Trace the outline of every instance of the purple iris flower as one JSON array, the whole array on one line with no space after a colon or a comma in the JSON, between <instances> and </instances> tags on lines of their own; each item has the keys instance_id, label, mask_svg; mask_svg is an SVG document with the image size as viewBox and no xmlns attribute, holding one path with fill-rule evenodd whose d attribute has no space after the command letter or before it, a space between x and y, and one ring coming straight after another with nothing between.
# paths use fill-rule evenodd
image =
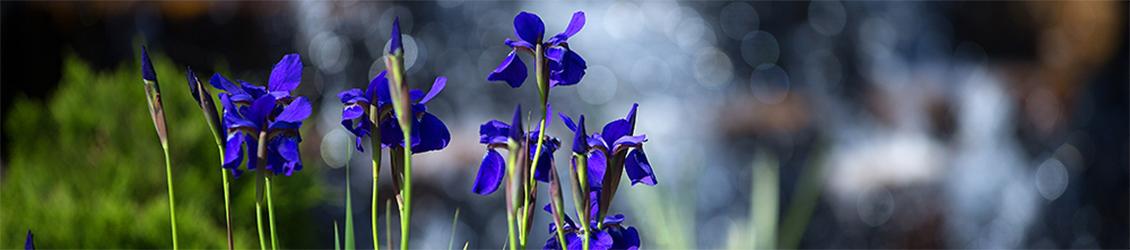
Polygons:
<instances>
[{"instance_id":1,"label":"purple iris flower","mask_svg":"<svg viewBox=\"0 0 1130 250\"><path fill-rule=\"evenodd\" d=\"M266 168L276 174L284 174L288 176L302 169L298 147L301 137L298 130L312 111L311 103L304 97L295 97L290 94L300 84L302 65L299 54L290 54L283 57L272 70L267 87L258 86L242 81L238 84L232 83L219 74L214 74L210 82L215 87L226 91L219 94L223 109L223 127L227 129L225 147L224 168L231 169L237 177L241 172L237 167L243 162L244 146L247 146L247 170L255 169L259 163L257 158L259 136L264 136L267 143Z\"/></svg>"},{"instance_id":2,"label":"purple iris flower","mask_svg":"<svg viewBox=\"0 0 1130 250\"><path fill-rule=\"evenodd\" d=\"M383 147L403 147L404 143L402 132L395 116L391 116L392 103L386 71L382 71L371 80L366 90L350 89L337 94L344 106L341 124L356 136L355 146L358 151L364 151L362 139L372 134L372 122L367 115L371 112L378 112L381 132L381 143ZM450 141L450 133L445 124L438 117L426 111L426 104L442 91L445 87L447 78L438 76L426 96L421 90L415 89L409 91L410 99L415 103L411 105L413 112L412 146L414 154L438 150L446 147ZM376 106L377 110L370 110L372 106Z\"/></svg>"},{"instance_id":3,"label":"purple iris flower","mask_svg":"<svg viewBox=\"0 0 1130 250\"><path fill-rule=\"evenodd\" d=\"M546 40L544 39L545 31L544 24L538 15L523 11L514 17L515 32L519 40L506 39L504 43L513 49L498 67L488 75L487 80L492 81L503 81L515 88L520 87L528 75L526 66L516 53L522 51L532 55L537 52L537 46L542 47L542 52L547 61L550 87L560 85L572 85L578 83L585 74L586 64L581 56L569 48L567 40L581 30L585 22L585 14L581 11L575 12L566 30Z\"/></svg>"},{"instance_id":4,"label":"purple iris flower","mask_svg":"<svg viewBox=\"0 0 1130 250\"><path fill-rule=\"evenodd\" d=\"M497 191L505 176L506 160L495 148L507 148L509 140L513 139L518 142L524 142L528 145L536 145L539 131L535 130L523 134L521 119L521 110L520 105L515 111L513 121L509 124L496 120L488 121L480 126L480 143L486 145L488 149L481 163L472 191L480 195L488 195ZM553 159L553 154L560 146L560 141L556 138L547 135L544 140L540 157L546 160L540 160L534 172L534 179L545 183L549 183L550 170ZM527 160L532 160L536 153L535 149L527 149Z\"/></svg>"},{"instance_id":5,"label":"purple iris flower","mask_svg":"<svg viewBox=\"0 0 1130 250\"><path fill-rule=\"evenodd\" d=\"M598 224L595 219L590 221L590 250L627 249L631 250L640 249L641 243L640 236L638 230L634 227L623 225L626 216L617 213L616 215L608 216L603 219L603 228L598 228ZM582 250L584 242L583 240L584 234L581 227L574 222L568 215L564 215L564 226L560 228L565 234L566 247L570 250ZM555 223L550 222L549 227L549 236L542 249L560 249L560 245L556 236L556 231L558 228ZM552 214L548 204L543 210Z\"/></svg>"},{"instance_id":6,"label":"purple iris flower","mask_svg":"<svg viewBox=\"0 0 1130 250\"><path fill-rule=\"evenodd\" d=\"M603 173L606 167L621 167L625 170L633 185L641 183L651 186L657 185L656 178L643 150L643 143L647 141L646 134L634 135L634 129L638 104L634 104L625 118L617 119L605 125L601 133L594 133L583 140L587 145L589 151L600 152L589 155L589 163L590 169L599 168L599 172ZM581 131L574 140L574 149L580 140L584 130L583 124L575 124L566 116L562 114L565 125L575 132ZM606 166L608 160L614 158L624 166Z\"/></svg>"}]
</instances>

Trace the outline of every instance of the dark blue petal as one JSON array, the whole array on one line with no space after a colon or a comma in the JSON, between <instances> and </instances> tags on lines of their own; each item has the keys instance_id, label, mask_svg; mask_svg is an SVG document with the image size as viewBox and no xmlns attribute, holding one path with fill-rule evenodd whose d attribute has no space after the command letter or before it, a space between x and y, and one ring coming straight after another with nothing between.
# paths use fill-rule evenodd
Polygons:
<instances>
[{"instance_id":1,"label":"dark blue petal","mask_svg":"<svg viewBox=\"0 0 1130 250\"><path fill-rule=\"evenodd\" d=\"M607 159L605 155L601 153L593 153L588 155L587 171L588 173L588 180L590 188L601 188L603 179L605 174L607 163Z\"/></svg>"},{"instance_id":2,"label":"dark blue petal","mask_svg":"<svg viewBox=\"0 0 1130 250\"><path fill-rule=\"evenodd\" d=\"M491 120L481 125L479 131L481 144L502 144L506 143L509 135L510 126L500 121L496 120Z\"/></svg>"},{"instance_id":3,"label":"dark blue petal","mask_svg":"<svg viewBox=\"0 0 1130 250\"><path fill-rule=\"evenodd\" d=\"M578 54L571 50L566 50L562 59L560 62L559 70L552 70L552 66L551 64L550 80L552 86L562 85L565 86L579 83L585 74L587 67L586 63L582 57Z\"/></svg>"},{"instance_id":4,"label":"dark blue petal","mask_svg":"<svg viewBox=\"0 0 1130 250\"><path fill-rule=\"evenodd\" d=\"M270 93L278 98L288 96L290 92L297 88L301 80L303 64L302 63L299 54L288 54L283 57L274 67L270 75L268 86Z\"/></svg>"},{"instance_id":5,"label":"dark blue petal","mask_svg":"<svg viewBox=\"0 0 1130 250\"><path fill-rule=\"evenodd\" d=\"M617 141L619 138L630 135L629 133L631 129L629 122L623 119L617 119L610 122L604 126L601 132L602 138L606 143L611 143Z\"/></svg>"},{"instance_id":6,"label":"dark blue petal","mask_svg":"<svg viewBox=\"0 0 1130 250\"><path fill-rule=\"evenodd\" d=\"M578 123L575 125L576 129L574 129L575 134L573 139L572 152L579 154L585 154L588 150L589 146L586 139L588 137L586 134L584 121L584 117L582 114L578 119Z\"/></svg>"},{"instance_id":7,"label":"dark blue petal","mask_svg":"<svg viewBox=\"0 0 1130 250\"><path fill-rule=\"evenodd\" d=\"M247 111L247 113L244 113L244 117L254 123L256 128L262 128L266 124L267 118L275 108L276 100L272 95L264 95L255 100Z\"/></svg>"},{"instance_id":8,"label":"dark blue petal","mask_svg":"<svg viewBox=\"0 0 1130 250\"><path fill-rule=\"evenodd\" d=\"M339 93L338 97L342 104L348 104L363 103L368 104L369 102L364 92L359 89L354 88L352 89L346 90Z\"/></svg>"},{"instance_id":9,"label":"dark blue petal","mask_svg":"<svg viewBox=\"0 0 1130 250\"><path fill-rule=\"evenodd\" d=\"M552 45L557 45L564 42L569 38L574 35L582 29L584 25L586 20L585 15L583 11L578 11L573 14L571 21L565 31L556 35L546 42Z\"/></svg>"},{"instance_id":10,"label":"dark blue petal","mask_svg":"<svg viewBox=\"0 0 1130 250\"><path fill-rule=\"evenodd\" d=\"M387 71L382 71L371 80L366 90L366 98L372 102L376 102L378 105L391 102L390 92L389 87L388 80L386 77Z\"/></svg>"},{"instance_id":11,"label":"dark blue petal","mask_svg":"<svg viewBox=\"0 0 1130 250\"><path fill-rule=\"evenodd\" d=\"M359 105L346 105L343 109L342 120L348 120L357 119L363 117L365 113L364 107Z\"/></svg>"},{"instance_id":12,"label":"dark blue petal","mask_svg":"<svg viewBox=\"0 0 1130 250\"><path fill-rule=\"evenodd\" d=\"M278 154L280 155L285 162L281 171L287 176L291 176L296 171L301 170L302 166L298 145L298 142L294 138L288 137L280 137L281 140L277 149Z\"/></svg>"},{"instance_id":13,"label":"dark blue petal","mask_svg":"<svg viewBox=\"0 0 1130 250\"><path fill-rule=\"evenodd\" d=\"M551 63L550 70L561 70L560 63L564 58L566 50L564 47L550 47L545 50L545 56Z\"/></svg>"},{"instance_id":14,"label":"dark blue petal","mask_svg":"<svg viewBox=\"0 0 1130 250\"><path fill-rule=\"evenodd\" d=\"M612 146L614 148L612 152L619 152L628 148L634 147L638 147L647 141L647 136L642 134L635 136L625 136L621 137L615 141Z\"/></svg>"},{"instance_id":15,"label":"dark blue petal","mask_svg":"<svg viewBox=\"0 0 1130 250\"><path fill-rule=\"evenodd\" d=\"M599 133L595 134L593 134L590 136L586 138L587 146L591 148L595 148L600 150L607 151L609 150L609 145L603 139Z\"/></svg>"},{"instance_id":16,"label":"dark blue petal","mask_svg":"<svg viewBox=\"0 0 1130 250\"><path fill-rule=\"evenodd\" d=\"M653 171L642 149L634 149L629 152L625 160L625 170L633 186L638 183L642 183L651 186L657 185L657 181Z\"/></svg>"},{"instance_id":17,"label":"dark blue petal","mask_svg":"<svg viewBox=\"0 0 1130 250\"><path fill-rule=\"evenodd\" d=\"M156 75L145 46L142 46L142 52L141 57L142 63L141 68L143 80L156 81Z\"/></svg>"},{"instance_id":18,"label":"dark blue petal","mask_svg":"<svg viewBox=\"0 0 1130 250\"><path fill-rule=\"evenodd\" d=\"M228 169L237 169L242 162L243 158L243 146L245 139L241 132L236 131L227 135L226 142L224 146L224 158L222 167Z\"/></svg>"},{"instance_id":19,"label":"dark blue petal","mask_svg":"<svg viewBox=\"0 0 1130 250\"><path fill-rule=\"evenodd\" d=\"M33 237L31 230L28 230L26 235L25 246L25 250L31 250L35 249Z\"/></svg>"},{"instance_id":20,"label":"dark blue petal","mask_svg":"<svg viewBox=\"0 0 1130 250\"><path fill-rule=\"evenodd\" d=\"M619 224L625 220L625 216L622 214L616 214L614 215L606 216L603 221L603 224Z\"/></svg>"},{"instance_id":21,"label":"dark blue petal","mask_svg":"<svg viewBox=\"0 0 1130 250\"><path fill-rule=\"evenodd\" d=\"M259 159L257 155L258 150L258 146L257 135L244 134L243 139L245 142L246 148L245 152L247 158L246 169L253 170L257 168L258 166Z\"/></svg>"},{"instance_id":22,"label":"dark blue petal","mask_svg":"<svg viewBox=\"0 0 1130 250\"><path fill-rule=\"evenodd\" d=\"M555 152L560 145L560 141L552 137L546 136L546 138L543 142L541 153L536 167L534 173L534 179L545 183L549 182L550 173L553 160L553 152ZM537 144L537 135L539 131L536 130L529 133L528 140L529 145L534 146ZM531 161L537 152L532 148L528 153Z\"/></svg>"},{"instance_id":23,"label":"dark blue petal","mask_svg":"<svg viewBox=\"0 0 1130 250\"><path fill-rule=\"evenodd\" d=\"M532 44L539 44L544 34L544 24L540 18L540 17L535 14L523 11L514 17L514 26L516 35L525 42Z\"/></svg>"},{"instance_id":24,"label":"dark blue petal","mask_svg":"<svg viewBox=\"0 0 1130 250\"><path fill-rule=\"evenodd\" d=\"M504 81L513 88L517 88L521 86L528 75L527 68L515 51L511 51L501 64L488 75L487 80L490 81Z\"/></svg>"},{"instance_id":25,"label":"dark blue petal","mask_svg":"<svg viewBox=\"0 0 1130 250\"><path fill-rule=\"evenodd\" d=\"M494 192L498 189L504 178L505 165L505 161L501 155L496 151L489 148L487 153L482 160L477 176L473 185L472 191L477 194L482 195L488 195Z\"/></svg>"},{"instance_id":26,"label":"dark blue petal","mask_svg":"<svg viewBox=\"0 0 1130 250\"><path fill-rule=\"evenodd\" d=\"M296 98L287 105L283 109L274 119L274 123L300 123L304 120L309 117L312 111L312 107L309 101L304 97L301 96Z\"/></svg>"},{"instance_id":27,"label":"dark blue petal","mask_svg":"<svg viewBox=\"0 0 1130 250\"><path fill-rule=\"evenodd\" d=\"M559 113L559 115L562 119L563 123L570 131L574 131L575 132L577 128L577 126L570 117L563 113Z\"/></svg>"},{"instance_id":28,"label":"dark blue petal","mask_svg":"<svg viewBox=\"0 0 1130 250\"><path fill-rule=\"evenodd\" d=\"M524 137L524 128L522 122L521 109L521 105L517 105L512 120L510 130L510 138L520 143Z\"/></svg>"},{"instance_id":29,"label":"dark blue petal","mask_svg":"<svg viewBox=\"0 0 1130 250\"><path fill-rule=\"evenodd\" d=\"M396 51L402 47L401 36L399 21L399 17L396 17L392 26L392 30L390 36L390 44L387 52L390 54L395 54Z\"/></svg>"},{"instance_id":30,"label":"dark blue petal","mask_svg":"<svg viewBox=\"0 0 1130 250\"><path fill-rule=\"evenodd\" d=\"M237 85L224 77L219 73L214 73L209 82L215 88L223 90L228 92L234 95L248 95L245 91ZM251 101L249 100L234 100L237 101ZM249 94L246 98L250 98Z\"/></svg>"},{"instance_id":31,"label":"dark blue petal","mask_svg":"<svg viewBox=\"0 0 1130 250\"><path fill-rule=\"evenodd\" d=\"M249 102L262 96L267 94L268 92L267 88L263 86L258 86L242 80L237 80L240 84L240 88L250 96ZM275 98L278 99L278 97Z\"/></svg>"},{"instance_id":32,"label":"dark blue petal","mask_svg":"<svg viewBox=\"0 0 1130 250\"><path fill-rule=\"evenodd\" d=\"M628 134L634 134L634 130L636 121L636 114L638 106L639 106L638 103L633 103L633 105L625 118L629 123L629 127L630 127Z\"/></svg>"},{"instance_id":33,"label":"dark blue petal","mask_svg":"<svg viewBox=\"0 0 1130 250\"><path fill-rule=\"evenodd\" d=\"M190 67L186 67L186 81L193 99L199 104L200 100L197 78L195 74Z\"/></svg>"},{"instance_id":34,"label":"dark blue petal","mask_svg":"<svg viewBox=\"0 0 1130 250\"><path fill-rule=\"evenodd\" d=\"M419 145L413 145L413 153L420 153L443 149L447 146L451 138L447 127L440 119L432 114L424 112L415 130L420 132L420 140Z\"/></svg>"},{"instance_id":35,"label":"dark blue petal","mask_svg":"<svg viewBox=\"0 0 1130 250\"><path fill-rule=\"evenodd\" d=\"M434 82L428 93L418 102L421 104L425 104L432 99L445 88L447 79L446 77L437 77Z\"/></svg>"}]
</instances>

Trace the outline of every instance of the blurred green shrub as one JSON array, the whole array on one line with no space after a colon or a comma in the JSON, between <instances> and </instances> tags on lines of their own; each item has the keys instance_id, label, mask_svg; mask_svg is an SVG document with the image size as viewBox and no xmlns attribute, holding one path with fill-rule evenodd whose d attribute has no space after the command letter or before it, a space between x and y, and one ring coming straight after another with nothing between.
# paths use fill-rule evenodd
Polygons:
<instances>
[{"instance_id":1,"label":"blurred green shrub","mask_svg":"<svg viewBox=\"0 0 1130 250\"><path fill-rule=\"evenodd\" d=\"M139 62L123 65L113 72L96 72L73 55L64 60L61 82L55 94L44 102L22 97L14 101L2 130L12 138L6 163L0 176L0 248L22 247L26 230L35 232L36 246L42 248L170 248L171 243L162 152L147 111L139 70ZM200 113L188 93L183 69L172 64L168 58L157 56L154 61L160 82L169 124L180 242L183 248L225 248L224 216L218 151ZM278 178L275 196L280 241L286 248L326 248L313 245L313 207L322 200L321 184L317 182L318 168L307 168L294 176ZM232 218L237 248L257 248L254 214L254 182L245 176L232 184Z\"/></svg>"}]
</instances>

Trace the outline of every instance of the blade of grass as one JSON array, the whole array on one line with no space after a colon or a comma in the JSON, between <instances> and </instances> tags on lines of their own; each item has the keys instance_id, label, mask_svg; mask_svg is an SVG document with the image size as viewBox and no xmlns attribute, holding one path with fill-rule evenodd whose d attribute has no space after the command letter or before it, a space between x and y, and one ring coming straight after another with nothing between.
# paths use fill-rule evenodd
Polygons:
<instances>
[{"instance_id":1,"label":"blade of grass","mask_svg":"<svg viewBox=\"0 0 1130 250\"><path fill-rule=\"evenodd\" d=\"M456 225L459 218L460 211L461 210L457 207L455 211L451 226L451 229L449 239L448 249L451 250L453 245L453 241L455 236L456 229Z\"/></svg>"},{"instance_id":2,"label":"blade of grass","mask_svg":"<svg viewBox=\"0 0 1130 250\"><path fill-rule=\"evenodd\" d=\"M337 250L341 250L340 242L340 238L338 230L338 225L336 220L332 223L334 223L334 249Z\"/></svg>"}]
</instances>

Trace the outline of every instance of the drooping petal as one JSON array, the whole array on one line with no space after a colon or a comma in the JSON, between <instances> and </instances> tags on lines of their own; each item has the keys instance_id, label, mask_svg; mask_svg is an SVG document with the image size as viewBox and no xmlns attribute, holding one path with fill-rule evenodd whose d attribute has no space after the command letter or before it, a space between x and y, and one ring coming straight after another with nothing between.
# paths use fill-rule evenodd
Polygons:
<instances>
[{"instance_id":1,"label":"drooping petal","mask_svg":"<svg viewBox=\"0 0 1130 250\"><path fill-rule=\"evenodd\" d=\"M430 113L425 112L422 116L418 124L420 124L413 130L420 131L420 141L418 145L413 145L413 153L415 154L443 149L447 146L451 138L447 127L439 118Z\"/></svg>"},{"instance_id":2,"label":"drooping petal","mask_svg":"<svg viewBox=\"0 0 1130 250\"><path fill-rule=\"evenodd\" d=\"M244 134L243 139L247 148L245 149L247 160L246 169L253 170L257 168L258 166L259 159L257 155L258 149L258 142L256 137L248 134Z\"/></svg>"},{"instance_id":3,"label":"drooping petal","mask_svg":"<svg viewBox=\"0 0 1130 250\"><path fill-rule=\"evenodd\" d=\"M550 47L545 49L545 57L554 65L549 69L556 70L560 70L560 63L564 58L566 50L564 47Z\"/></svg>"},{"instance_id":4,"label":"drooping petal","mask_svg":"<svg viewBox=\"0 0 1130 250\"><path fill-rule=\"evenodd\" d=\"M505 161L500 153L492 149L488 149L487 153L484 157L479 169L478 174L473 185L472 192L481 195L488 195L496 191L502 182L504 177L505 165Z\"/></svg>"},{"instance_id":5,"label":"drooping petal","mask_svg":"<svg viewBox=\"0 0 1130 250\"><path fill-rule=\"evenodd\" d=\"M418 102L421 104L425 104L432 99L437 95L444 89L446 85L447 79L446 77L437 77L434 82L428 93Z\"/></svg>"},{"instance_id":6,"label":"drooping petal","mask_svg":"<svg viewBox=\"0 0 1130 250\"><path fill-rule=\"evenodd\" d=\"M143 46L142 49L141 59L142 63L141 68L143 80L156 81L156 75L145 46Z\"/></svg>"},{"instance_id":7,"label":"drooping petal","mask_svg":"<svg viewBox=\"0 0 1130 250\"><path fill-rule=\"evenodd\" d=\"M586 138L587 146L595 150L601 150L605 152L610 151L609 144L605 141L604 141L600 134L596 133L597 134L593 134Z\"/></svg>"},{"instance_id":8,"label":"drooping petal","mask_svg":"<svg viewBox=\"0 0 1130 250\"><path fill-rule=\"evenodd\" d=\"M402 47L401 36L399 21L398 15L394 20L390 36L390 44L387 52L390 54L393 54Z\"/></svg>"},{"instance_id":9,"label":"drooping petal","mask_svg":"<svg viewBox=\"0 0 1130 250\"><path fill-rule=\"evenodd\" d=\"M522 40L531 44L539 44L544 34L544 24L538 15L523 11L514 17L514 26L516 35Z\"/></svg>"},{"instance_id":10,"label":"drooping petal","mask_svg":"<svg viewBox=\"0 0 1130 250\"><path fill-rule=\"evenodd\" d=\"M507 124L497 120L491 120L481 125L479 130L480 138L479 142L482 144L505 144L509 135L510 126Z\"/></svg>"},{"instance_id":11,"label":"drooping petal","mask_svg":"<svg viewBox=\"0 0 1130 250\"><path fill-rule=\"evenodd\" d=\"M527 68L515 51L511 51L501 64L488 75L487 80L490 81L504 81L513 88L517 88L521 86L528 75Z\"/></svg>"},{"instance_id":12,"label":"drooping petal","mask_svg":"<svg viewBox=\"0 0 1130 250\"><path fill-rule=\"evenodd\" d=\"M573 15L571 20L565 31L556 35L546 42L552 45L557 45L563 42L567 41L567 39L574 35L582 29L584 25L586 20L585 15L583 11L576 11Z\"/></svg>"},{"instance_id":13,"label":"drooping petal","mask_svg":"<svg viewBox=\"0 0 1130 250\"><path fill-rule=\"evenodd\" d=\"M276 64L271 73L268 84L269 92L277 98L281 98L289 95L291 91L297 88L301 80L303 64L302 63L299 54L287 54Z\"/></svg>"},{"instance_id":14,"label":"drooping petal","mask_svg":"<svg viewBox=\"0 0 1130 250\"><path fill-rule=\"evenodd\" d=\"M226 142L224 146L224 158L222 167L228 169L237 169L243 160L243 146L245 137L238 131L233 133L229 133L227 136Z\"/></svg>"},{"instance_id":15,"label":"drooping petal","mask_svg":"<svg viewBox=\"0 0 1130 250\"><path fill-rule=\"evenodd\" d=\"M277 151L284 161L283 168L280 170L287 176L291 176L296 171L301 170L302 166L299 150L298 143L294 138L288 137L280 137L281 139L278 145Z\"/></svg>"},{"instance_id":16,"label":"drooping petal","mask_svg":"<svg viewBox=\"0 0 1130 250\"><path fill-rule=\"evenodd\" d=\"M638 183L642 183L651 186L657 185L657 181L653 171L642 149L634 149L629 152L625 160L625 170L633 186Z\"/></svg>"},{"instance_id":17,"label":"drooping petal","mask_svg":"<svg viewBox=\"0 0 1130 250\"><path fill-rule=\"evenodd\" d=\"M571 50L566 50L560 62L559 70L553 70L552 63L551 64L550 80L552 86L562 85L564 86L578 84L585 74L587 67L586 63L580 55Z\"/></svg>"},{"instance_id":18,"label":"drooping petal","mask_svg":"<svg viewBox=\"0 0 1130 250\"><path fill-rule=\"evenodd\" d=\"M614 215L606 216L603 221L603 224L618 224L624 221L626 217L622 214L616 214Z\"/></svg>"}]
</instances>

